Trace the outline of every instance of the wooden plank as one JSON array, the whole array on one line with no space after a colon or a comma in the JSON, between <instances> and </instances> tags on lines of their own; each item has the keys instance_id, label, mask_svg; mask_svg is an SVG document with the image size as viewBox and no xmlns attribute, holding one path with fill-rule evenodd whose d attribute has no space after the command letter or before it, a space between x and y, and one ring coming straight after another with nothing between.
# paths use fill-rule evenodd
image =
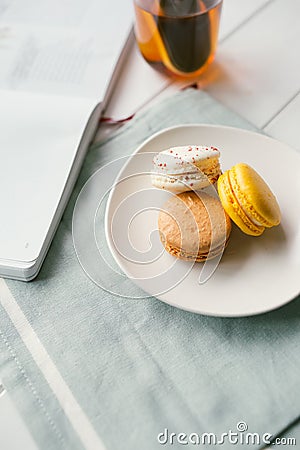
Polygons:
<instances>
[{"instance_id":1,"label":"wooden plank","mask_svg":"<svg viewBox=\"0 0 300 450\"><path fill-rule=\"evenodd\" d=\"M3 450L18 450L22 449L31 450L38 450L38 449L28 429L15 406L12 401L7 392L4 392L0 397L0 415L1 419L0 424L0 448Z\"/></svg>"},{"instance_id":2,"label":"wooden plank","mask_svg":"<svg viewBox=\"0 0 300 450\"><path fill-rule=\"evenodd\" d=\"M263 128L300 89L300 60L297 56L296 48L299 48L300 36L299 18L300 14L300 0L286 0L283 5L283 1L275 0L262 9L240 28L221 43L216 61L203 76L199 84L220 101L240 114L258 127Z\"/></svg>"},{"instance_id":3,"label":"wooden plank","mask_svg":"<svg viewBox=\"0 0 300 450\"><path fill-rule=\"evenodd\" d=\"M241 6L241 0L224 0L222 8L222 12L220 30L220 40L224 40L227 36L240 26L252 16L260 9L270 2L270 0L259 0L243 1Z\"/></svg>"},{"instance_id":4,"label":"wooden plank","mask_svg":"<svg viewBox=\"0 0 300 450\"><path fill-rule=\"evenodd\" d=\"M111 117L117 120L125 119L133 114L171 83L170 79L150 67L140 54L134 39L133 34L128 47L128 53L109 103L105 112L105 116Z\"/></svg>"},{"instance_id":5,"label":"wooden plank","mask_svg":"<svg viewBox=\"0 0 300 450\"><path fill-rule=\"evenodd\" d=\"M300 92L263 130L271 136L277 139L287 143L296 149L300 150L300 128L299 130L300 122Z\"/></svg>"}]
</instances>

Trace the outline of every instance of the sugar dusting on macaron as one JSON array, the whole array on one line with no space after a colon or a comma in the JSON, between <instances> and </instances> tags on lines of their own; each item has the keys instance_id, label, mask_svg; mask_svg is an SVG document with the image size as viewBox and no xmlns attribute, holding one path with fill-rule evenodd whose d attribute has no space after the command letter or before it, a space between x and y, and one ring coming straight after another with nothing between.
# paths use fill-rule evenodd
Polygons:
<instances>
[{"instance_id":1,"label":"sugar dusting on macaron","mask_svg":"<svg viewBox=\"0 0 300 450\"><path fill-rule=\"evenodd\" d=\"M153 159L152 179L152 183L155 187L169 191L177 194L191 190L196 190L204 188L216 182L221 174L220 164L219 160L220 156L220 152L216 147L197 145L189 145L185 146L172 147L156 154Z\"/></svg>"}]
</instances>

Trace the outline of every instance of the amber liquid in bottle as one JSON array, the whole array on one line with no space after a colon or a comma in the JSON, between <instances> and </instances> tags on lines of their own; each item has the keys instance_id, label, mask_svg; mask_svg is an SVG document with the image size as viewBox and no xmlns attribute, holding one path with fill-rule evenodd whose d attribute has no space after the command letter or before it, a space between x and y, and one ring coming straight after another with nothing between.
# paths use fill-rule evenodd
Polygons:
<instances>
[{"instance_id":1,"label":"amber liquid in bottle","mask_svg":"<svg viewBox=\"0 0 300 450\"><path fill-rule=\"evenodd\" d=\"M222 1L217 0L135 0L136 25L135 30L136 38L141 52L145 59L158 70L176 75L180 77L193 78L198 76L214 58L217 43Z\"/></svg>"}]
</instances>

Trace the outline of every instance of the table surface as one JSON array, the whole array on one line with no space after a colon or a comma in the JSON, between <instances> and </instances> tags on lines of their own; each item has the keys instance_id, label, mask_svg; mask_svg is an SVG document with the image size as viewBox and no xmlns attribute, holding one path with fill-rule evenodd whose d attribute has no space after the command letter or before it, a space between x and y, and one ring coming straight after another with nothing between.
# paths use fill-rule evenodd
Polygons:
<instances>
[{"instance_id":1,"label":"table surface","mask_svg":"<svg viewBox=\"0 0 300 450\"><path fill-rule=\"evenodd\" d=\"M300 140L298 129L300 114L300 29L299 25L300 5L299 0L287 0L283 3L279 0L253 0L243 3L243 9L239 0L226 0L223 7L219 45L215 61L200 79L197 85L226 106L235 111L272 137L283 141L300 150ZM151 103L175 92L182 88L183 84L170 81L147 65L140 55L135 45L132 45L131 51L119 82L105 114L114 119L124 119L142 108L149 107ZM108 130L103 126L98 139Z\"/></svg>"},{"instance_id":2,"label":"table surface","mask_svg":"<svg viewBox=\"0 0 300 450\"><path fill-rule=\"evenodd\" d=\"M300 11L300 0L258 0L244 1L242 7L240 0L225 0L223 8L219 45L216 60L198 82L198 87L204 90L222 103L242 116L271 136L287 143L300 151L300 136L298 129L300 122L300 31L299 23ZM140 55L132 39L129 56L123 68L115 90L107 109L105 115L117 121L129 117L141 109L150 107L153 103L182 89L186 83L173 82L150 68ZM5 390L0 397L0 448L10 450L19 449L19 442L27 450L33 450L37 448ZM96 137L98 141L121 125L102 124ZM17 435L12 431L18 429Z\"/></svg>"}]
</instances>

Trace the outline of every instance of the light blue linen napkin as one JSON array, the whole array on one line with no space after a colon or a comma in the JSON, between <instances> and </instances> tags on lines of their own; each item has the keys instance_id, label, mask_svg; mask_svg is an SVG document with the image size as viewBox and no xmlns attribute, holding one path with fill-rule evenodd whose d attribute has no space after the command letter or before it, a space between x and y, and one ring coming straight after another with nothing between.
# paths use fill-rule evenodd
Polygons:
<instances>
[{"instance_id":1,"label":"light blue linen napkin","mask_svg":"<svg viewBox=\"0 0 300 450\"><path fill-rule=\"evenodd\" d=\"M212 432L220 436L230 430L237 431L238 422L246 422L249 432L278 434L300 415L300 298L279 310L256 317L233 319L206 317L174 309L153 298L133 300L116 297L100 289L89 280L79 265L73 246L71 224L74 203L83 184L97 169L113 159L131 153L147 137L165 127L182 123L212 123L254 129L251 125L201 91L187 90L168 99L141 114L107 140L90 149L78 182L38 278L30 283L6 281L12 296L4 296L0 309L0 377L17 406L39 447L44 450L77 449L100 449L102 441L108 450L151 450L161 448L165 433L197 433ZM235 445L225 440L221 448L243 448L242 444ZM165 444L165 448L185 448L176 441L173 445ZM126 285L127 294L135 294L135 287ZM261 448L263 443L257 443L247 448ZM191 444L186 448L198 448ZM207 443L201 448L210 448Z\"/></svg>"}]
</instances>

